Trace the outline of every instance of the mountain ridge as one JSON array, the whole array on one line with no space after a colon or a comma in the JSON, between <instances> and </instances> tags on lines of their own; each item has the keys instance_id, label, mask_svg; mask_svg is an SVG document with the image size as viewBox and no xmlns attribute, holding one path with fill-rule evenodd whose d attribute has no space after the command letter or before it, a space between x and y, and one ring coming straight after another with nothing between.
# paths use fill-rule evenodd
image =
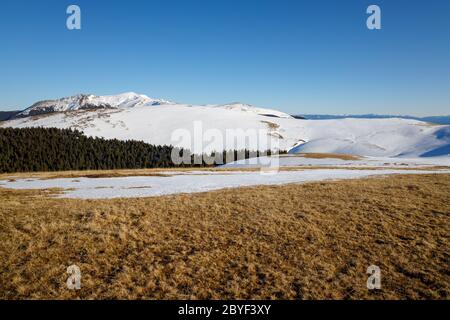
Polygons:
<instances>
[{"instance_id":1,"label":"mountain ridge","mask_svg":"<svg viewBox=\"0 0 450 320\"><path fill-rule=\"evenodd\" d=\"M325 120L300 120L280 111L255 107L247 104L237 103L210 105L192 105L172 102L160 99L154 99L134 93L126 93L121 95L109 96L81 95L36 103L22 112L21 116L0 123L0 127L12 127L16 128L33 127L57 128L64 129L70 128L82 131L85 135L110 139L143 141L155 145L171 145L192 150L197 153L225 150L244 149L263 151L269 149L267 144L292 153L343 153L364 156L387 157L411 157L448 155L450 142L450 126L435 125L414 119L355 119L349 118ZM263 132L261 139L253 140L246 137L247 132ZM227 138L230 131L238 136ZM219 138L213 139L218 134Z\"/></svg>"},{"instance_id":2,"label":"mountain ridge","mask_svg":"<svg viewBox=\"0 0 450 320\"><path fill-rule=\"evenodd\" d=\"M173 102L168 100L151 98L143 94L139 94L134 92L127 92L115 95L99 96L91 94L79 94L52 100L45 100L39 101L13 116L17 118L60 112L76 111L81 110L104 109L123 109L141 106L179 105L184 105L179 103ZM272 116L290 118L291 116L283 112L271 109L260 108L247 104L239 102L231 102L233 103L204 105L204 107L210 107L241 111L252 112L259 114L265 113Z\"/></svg>"},{"instance_id":3,"label":"mountain ridge","mask_svg":"<svg viewBox=\"0 0 450 320\"><path fill-rule=\"evenodd\" d=\"M347 118L362 119L387 119L394 118L405 119L409 119L423 121L432 123L445 125L450 123L450 115L426 116L423 117L406 115L399 115L377 114L339 114L335 115L327 114L300 114L298 115L293 115L293 117L301 117L305 119L312 120L320 120L343 119Z\"/></svg>"},{"instance_id":4,"label":"mountain ridge","mask_svg":"<svg viewBox=\"0 0 450 320\"><path fill-rule=\"evenodd\" d=\"M75 111L79 110L100 109L127 108L142 105L148 105L146 106L169 104L173 102L161 99L152 99L145 95L139 94L132 92L127 92L117 95L98 96L91 94L80 94L53 100L43 100L35 103L15 116L18 117L24 117L43 114L58 112Z\"/></svg>"}]
</instances>

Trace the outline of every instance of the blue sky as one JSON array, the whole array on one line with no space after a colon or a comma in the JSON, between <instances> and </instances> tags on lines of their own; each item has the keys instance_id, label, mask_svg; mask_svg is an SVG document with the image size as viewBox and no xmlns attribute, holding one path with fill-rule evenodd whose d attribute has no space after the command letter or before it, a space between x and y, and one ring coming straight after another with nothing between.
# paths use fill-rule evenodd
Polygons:
<instances>
[{"instance_id":1,"label":"blue sky","mask_svg":"<svg viewBox=\"0 0 450 320\"><path fill-rule=\"evenodd\" d=\"M42 0L38 1L2 0L0 4L0 110L24 108L38 100L62 97L78 93L111 94L131 91L191 104L222 103L240 101L264 107L276 108L291 113L359 113L430 115L450 114L450 0L417 1L395 0L296 1L274 0L156 0L143 1L71 0ZM80 5L82 13L82 31L69 31L66 27L66 7L71 4ZM382 12L382 30L373 31L366 29L366 8L371 4L380 5Z\"/></svg>"}]
</instances>

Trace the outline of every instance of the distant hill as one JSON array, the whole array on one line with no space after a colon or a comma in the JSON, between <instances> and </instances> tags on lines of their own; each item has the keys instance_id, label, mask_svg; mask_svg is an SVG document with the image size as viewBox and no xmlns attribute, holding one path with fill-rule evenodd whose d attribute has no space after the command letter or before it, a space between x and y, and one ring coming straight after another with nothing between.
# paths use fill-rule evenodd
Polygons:
<instances>
[{"instance_id":1,"label":"distant hill","mask_svg":"<svg viewBox=\"0 0 450 320\"><path fill-rule=\"evenodd\" d=\"M424 121L436 124L441 124L443 125L450 124L450 115L444 116L417 117L405 115L380 115L374 114L352 115L327 115L304 114L300 115L295 115L292 117L298 118L302 118L312 120L317 120L340 119L348 118L365 119L386 119L393 118L410 119Z\"/></svg>"},{"instance_id":2,"label":"distant hill","mask_svg":"<svg viewBox=\"0 0 450 320\"><path fill-rule=\"evenodd\" d=\"M11 119L0 123L0 127L23 128L40 127L47 128L76 129L89 137L102 137L106 139L131 140L141 141L153 145L166 145L193 150L197 153L241 149L257 150L276 149L294 152L321 153L335 153L379 157L403 157L436 156L448 154L450 142L450 125L442 127L425 123L410 119L386 119L394 116L353 116L364 119L340 119L325 121L314 121L300 120L280 111L261 108L242 103L203 105L193 105L152 98L145 95L129 92L124 94L108 96L87 95L83 94L54 100L44 100L34 104ZM350 116L333 116L343 118Z\"/></svg>"},{"instance_id":3,"label":"distant hill","mask_svg":"<svg viewBox=\"0 0 450 320\"><path fill-rule=\"evenodd\" d=\"M0 121L3 121L8 120L20 112L21 111L0 111Z\"/></svg>"}]
</instances>

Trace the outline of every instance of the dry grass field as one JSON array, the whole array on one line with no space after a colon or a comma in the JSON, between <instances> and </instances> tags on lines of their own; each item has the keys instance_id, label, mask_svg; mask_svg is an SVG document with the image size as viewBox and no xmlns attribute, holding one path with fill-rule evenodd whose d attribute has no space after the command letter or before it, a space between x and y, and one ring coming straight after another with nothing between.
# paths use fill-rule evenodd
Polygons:
<instances>
[{"instance_id":1,"label":"dry grass field","mask_svg":"<svg viewBox=\"0 0 450 320\"><path fill-rule=\"evenodd\" d=\"M196 172L200 171L205 172L223 173L230 172L259 172L262 168L254 167L206 167L198 168L195 167L191 168L173 168L133 169L97 170L67 171L28 172L4 173L0 173L0 180L8 180L12 181L20 179L39 179L43 180L61 178L79 178L83 177L92 178L107 178L120 177L143 176L170 176L174 173L183 172ZM446 170L450 170L450 166L426 166L410 167L388 166L347 166L343 167L335 166L329 166L307 165L305 166L283 166L278 168L279 171L294 171L309 170L332 169L363 170L385 170L389 169L398 170L419 170L423 171ZM281 157L287 156L283 154Z\"/></svg>"},{"instance_id":2,"label":"dry grass field","mask_svg":"<svg viewBox=\"0 0 450 320\"><path fill-rule=\"evenodd\" d=\"M404 175L344 181L311 183L299 185L267 186L224 190L205 193L146 198L102 200L70 200L47 197L56 190L38 191L0 189L0 298L9 299L302 299L450 299L450 175L422 175ZM82 290L72 291L66 288L67 266L77 264L81 270ZM373 263L381 268L381 290L368 291L366 268Z\"/></svg>"},{"instance_id":3,"label":"dry grass field","mask_svg":"<svg viewBox=\"0 0 450 320\"><path fill-rule=\"evenodd\" d=\"M324 153L298 153L294 155L289 154L285 155L280 155L280 157L290 156L294 156L312 159L333 159L348 160L352 160L354 161L359 160L362 158L357 156L348 154L325 153Z\"/></svg>"}]
</instances>

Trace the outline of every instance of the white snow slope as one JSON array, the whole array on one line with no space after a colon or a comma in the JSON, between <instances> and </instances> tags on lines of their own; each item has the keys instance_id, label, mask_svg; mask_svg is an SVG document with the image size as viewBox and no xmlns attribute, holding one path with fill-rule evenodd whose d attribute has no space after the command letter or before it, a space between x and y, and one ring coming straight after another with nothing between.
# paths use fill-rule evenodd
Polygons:
<instances>
[{"instance_id":1,"label":"white snow slope","mask_svg":"<svg viewBox=\"0 0 450 320\"><path fill-rule=\"evenodd\" d=\"M450 167L450 156L421 157L415 158L407 158L403 157L399 158L383 157L360 157L354 160L345 160L331 157L329 158L320 158L316 159L303 157L304 154L291 154L278 156L252 158L233 162L220 166L222 168L266 168L289 167L301 167L307 169L310 167L317 167L362 168L366 167L375 168L422 168L438 166L445 166Z\"/></svg>"},{"instance_id":2,"label":"white snow slope","mask_svg":"<svg viewBox=\"0 0 450 320\"><path fill-rule=\"evenodd\" d=\"M73 128L83 131L86 135L125 140L130 139L140 140L154 144L168 144L192 149L198 153L199 145L194 146L194 139L190 140L185 136L194 136L195 127L204 133L210 128L221 133L225 136L226 130L260 130L266 130L265 135L271 141L271 145L290 152L341 153L378 157L412 157L449 155L450 151L450 126L431 125L422 121L399 119L349 119L327 120L299 120L279 111L253 107L248 105L237 103L222 105L195 106L175 103L134 93L127 93L115 96L106 96L80 95L59 100L39 102L22 112L19 118L0 123L1 127L42 127ZM268 145L262 141L250 141L243 139L209 140L211 136L206 135L200 149L205 152L224 149L241 148L265 150ZM185 129L184 139L179 135L171 136L179 129Z\"/></svg>"}]
</instances>

